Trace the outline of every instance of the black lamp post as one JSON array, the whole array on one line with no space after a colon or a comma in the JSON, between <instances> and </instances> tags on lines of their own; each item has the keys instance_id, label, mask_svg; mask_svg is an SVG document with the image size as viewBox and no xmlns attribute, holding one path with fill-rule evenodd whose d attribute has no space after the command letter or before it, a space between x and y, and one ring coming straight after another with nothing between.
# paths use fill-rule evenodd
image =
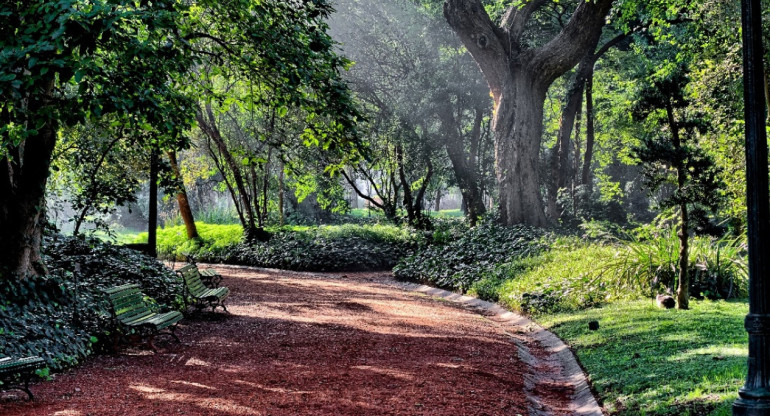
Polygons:
<instances>
[{"instance_id":1,"label":"black lamp post","mask_svg":"<svg viewBox=\"0 0 770 416\"><path fill-rule=\"evenodd\" d=\"M746 126L748 243L749 261L749 313L746 318L745 325L749 338L748 373L746 383L739 391L739 398L733 403L733 415L757 415L770 416L770 276L766 259L770 247L768 239L770 228L770 196L768 190L768 155L765 125L765 115L761 12L760 0L742 0L745 120Z\"/></svg>"}]
</instances>

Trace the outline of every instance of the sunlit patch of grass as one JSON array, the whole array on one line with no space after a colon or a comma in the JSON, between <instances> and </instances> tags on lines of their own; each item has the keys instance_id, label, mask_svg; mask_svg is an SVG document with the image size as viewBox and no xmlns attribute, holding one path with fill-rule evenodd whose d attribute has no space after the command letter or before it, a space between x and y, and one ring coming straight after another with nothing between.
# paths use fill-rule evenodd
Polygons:
<instances>
[{"instance_id":1,"label":"sunlit patch of grass","mask_svg":"<svg viewBox=\"0 0 770 416\"><path fill-rule=\"evenodd\" d=\"M747 336L742 323L749 309L746 301L692 301L690 310L684 311L659 309L649 300L612 303L603 307L574 312L537 316L538 321L561 337L574 348L594 387L609 412L620 415L727 415L746 376ZM589 331L587 323L593 320L600 321L599 331Z\"/></svg>"}]
</instances>

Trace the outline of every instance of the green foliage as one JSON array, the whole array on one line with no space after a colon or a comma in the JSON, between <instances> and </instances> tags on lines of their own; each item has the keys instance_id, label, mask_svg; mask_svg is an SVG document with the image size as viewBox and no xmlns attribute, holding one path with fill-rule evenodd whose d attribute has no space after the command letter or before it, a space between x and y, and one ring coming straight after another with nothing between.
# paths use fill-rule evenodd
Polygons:
<instances>
[{"instance_id":1,"label":"green foliage","mask_svg":"<svg viewBox=\"0 0 770 416\"><path fill-rule=\"evenodd\" d=\"M748 293L748 272L746 260L746 248L744 238L730 238L696 237L691 239L689 256L690 294L696 298L725 299L746 297ZM641 240L623 243L615 258L603 265L604 272L617 276L619 282L627 286L649 291L650 294L673 290L677 282L678 268L679 239L676 227L671 227ZM648 232L643 229L642 233Z\"/></svg>"},{"instance_id":2,"label":"green foliage","mask_svg":"<svg viewBox=\"0 0 770 416\"><path fill-rule=\"evenodd\" d=\"M599 265L612 259L616 251L614 247L595 244L588 244L572 239L554 242L549 250L536 257L512 262L499 267L494 275L502 281L496 292L500 302L510 308L529 313L536 313L583 309L600 305L611 300L632 298L641 296L640 290L621 283L612 273L603 273Z\"/></svg>"},{"instance_id":3,"label":"green foliage","mask_svg":"<svg viewBox=\"0 0 770 416\"><path fill-rule=\"evenodd\" d=\"M628 233L607 224L595 222L585 224L583 239L550 235L524 228L507 229L491 225L474 228L464 233L458 228L434 232L434 244L401 261L393 270L397 278L418 281L467 292L483 299L498 302L512 309L534 314L585 309L621 300L649 297L672 291L676 284L679 243L675 230L655 234L642 241L627 241ZM742 239L720 239L697 237L691 241L690 260L690 291L695 298L726 299L747 296L747 281L744 244Z\"/></svg>"},{"instance_id":4,"label":"green foliage","mask_svg":"<svg viewBox=\"0 0 770 416\"><path fill-rule=\"evenodd\" d=\"M445 244L432 245L414 255L405 259L394 268L394 275L400 279L417 281L451 289L464 291L469 289L474 283L482 278L482 274L500 264L537 254L544 248L540 241L543 232L526 226L503 227L490 223L485 224L472 228L455 239L451 239Z\"/></svg>"},{"instance_id":5,"label":"green foliage","mask_svg":"<svg viewBox=\"0 0 770 416\"><path fill-rule=\"evenodd\" d=\"M387 270L392 268L399 260L408 255L425 239L422 235L409 229L386 225L344 225L286 229L280 230L267 243L240 244L226 261L255 266L296 270L325 271L348 271Z\"/></svg>"},{"instance_id":6,"label":"green foliage","mask_svg":"<svg viewBox=\"0 0 770 416\"><path fill-rule=\"evenodd\" d=\"M170 227L158 230L158 252L160 257L171 260L184 261L189 255L201 262L218 262L294 270L327 271L345 271L386 270L391 268L402 258L424 243L426 237L410 229L389 225L367 224L360 225L302 226L290 226L267 228L273 234L269 242L242 242L243 230L240 225L217 225L196 223L201 239L188 241L184 226ZM146 233L141 233L134 242L147 241Z\"/></svg>"},{"instance_id":7,"label":"green foliage","mask_svg":"<svg viewBox=\"0 0 770 416\"><path fill-rule=\"evenodd\" d=\"M111 312L100 290L125 283L139 283L144 293L167 306L181 306L181 288L174 273L155 260L133 250L105 244L96 240L56 236L46 239L45 247L46 261L53 274L49 276L19 280L4 280L0 290L0 347L0 355L9 356L39 355L44 358L50 368L58 370L77 364L102 344L114 329L108 317Z\"/></svg>"},{"instance_id":8,"label":"green foliage","mask_svg":"<svg viewBox=\"0 0 770 416\"><path fill-rule=\"evenodd\" d=\"M157 251L160 258L171 260L185 260L187 256L191 256L200 261L214 261L221 258L227 257L227 253L231 251L233 247L239 244L243 238L243 226L232 224L221 225L196 222L196 225L200 239L188 239L185 226L181 225L157 229ZM148 237L146 232L138 234L133 243L146 243Z\"/></svg>"},{"instance_id":9,"label":"green foliage","mask_svg":"<svg viewBox=\"0 0 770 416\"><path fill-rule=\"evenodd\" d=\"M609 414L623 416L652 415L729 415L732 402L737 398L737 391L745 380L747 348L747 335L743 327L743 320L748 311L747 302L703 301L690 302L691 311L658 309L651 300L633 302L613 303L604 307L569 313L539 316L538 321L563 339L574 349L594 388ZM599 331L589 331L588 322L596 319L600 325Z\"/></svg>"}]
</instances>

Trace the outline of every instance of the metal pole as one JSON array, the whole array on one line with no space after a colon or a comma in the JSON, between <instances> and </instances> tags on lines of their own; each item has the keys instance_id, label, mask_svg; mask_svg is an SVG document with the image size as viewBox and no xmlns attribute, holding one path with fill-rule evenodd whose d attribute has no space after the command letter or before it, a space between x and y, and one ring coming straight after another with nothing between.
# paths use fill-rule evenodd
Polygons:
<instances>
[{"instance_id":1,"label":"metal pole","mask_svg":"<svg viewBox=\"0 0 770 416\"><path fill-rule=\"evenodd\" d=\"M747 218L749 269L749 313L746 318L745 325L749 338L748 373L745 385L739 391L739 398L733 403L733 415L759 415L770 416L770 276L768 272L768 263L764 260L768 252L767 238L770 231L770 196L768 190L768 154L765 124L764 80L761 34L761 11L760 0L742 0L745 120L746 124L747 208Z\"/></svg>"}]
</instances>

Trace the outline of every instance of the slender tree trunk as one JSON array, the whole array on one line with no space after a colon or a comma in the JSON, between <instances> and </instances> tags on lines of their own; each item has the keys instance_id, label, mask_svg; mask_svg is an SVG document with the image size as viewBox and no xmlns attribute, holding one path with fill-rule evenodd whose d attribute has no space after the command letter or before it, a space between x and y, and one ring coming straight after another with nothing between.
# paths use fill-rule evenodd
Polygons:
<instances>
[{"instance_id":1,"label":"slender tree trunk","mask_svg":"<svg viewBox=\"0 0 770 416\"><path fill-rule=\"evenodd\" d=\"M689 253L689 227L688 208L685 202L679 205L680 211L680 228L678 235L680 241L679 260L679 275L677 293L677 309L689 309L689 277L688 273ZM675 118L673 106L669 100L666 104L666 110L676 153L678 153L682 145L679 130L679 126ZM678 191L682 191L686 185L687 175L683 160L677 160L674 166L677 172L677 179Z\"/></svg>"},{"instance_id":2,"label":"slender tree trunk","mask_svg":"<svg viewBox=\"0 0 770 416\"><path fill-rule=\"evenodd\" d=\"M268 148L267 160L263 168L263 177L262 200L262 213L260 217L260 227L264 227L267 221L268 217L268 203L269 181L270 167L272 155L272 147Z\"/></svg>"},{"instance_id":3,"label":"slender tree trunk","mask_svg":"<svg viewBox=\"0 0 770 416\"><path fill-rule=\"evenodd\" d=\"M284 163L282 159L279 165L279 178L278 176L279 183L278 204L279 218L280 224L282 227L285 223L284 204L284 195L285 189L284 191L285 186L284 179Z\"/></svg>"},{"instance_id":4,"label":"slender tree trunk","mask_svg":"<svg viewBox=\"0 0 770 416\"><path fill-rule=\"evenodd\" d=\"M585 91L586 99L586 146L581 177L581 182L586 188L587 192L590 196L592 190L591 167L594 148L595 137L594 124L593 95L593 68L589 73L586 82L586 87Z\"/></svg>"},{"instance_id":5,"label":"slender tree trunk","mask_svg":"<svg viewBox=\"0 0 770 416\"><path fill-rule=\"evenodd\" d=\"M172 151L167 152L172 170L177 181L178 190L177 195L177 201L182 219L185 225L187 235L188 239L197 239L199 236L187 195L182 179L181 172L177 159L176 152Z\"/></svg>"},{"instance_id":6,"label":"slender tree trunk","mask_svg":"<svg viewBox=\"0 0 770 416\"><path fill-rule=\"evenodd\" d=\"M486 211L483 201L481 189L481 183L477 168L475 152L478 148L481 135L481 124L483 120L483 110L477 110L471 135L470 153L466 153L464 140L460 134L460 128L451 108L449 97L444 97L439 100L446 103L439 112L446 150L453 167L453 172L461 193L464 203L464 211L472 227L476 224L479 218L484 215Z\"/></svg>"},{"instance_id":7,"label":"slender tree trunk","mask_svg":"<svg viewBox=\"0 0 770 416\"><path fill-rule=\"evenodd\" d=\"M434 203L434 209L435 213L440 211L441 202L442 190L439 188L437 188L436 191Z\"/></svg>"},{"instance_id":8,"label":"slender tree trunk","mask_svg":"<svg viewBox=\"0 0 770 416\"><path fill-rule=\"evenodd\" d=\"M158 172L159 168L158 163L158 150L154 148L151 150L150 163L149 195L148 224L148 252L147 254L153 257L157 257L157 238L158 216L157 208L158 186Z\"/></svg>"},{"instance_id":9,"label":"slender tree trunk","mask_svg":"<svg viewBox=\"0 0 770 416\"><path fill-rule=\"evenodd\" d=\"M578 178L577 176L579 171L582 141L581 134L582 112L579 112L575 118L575 129L574 152L574 156L572 162L572 166L570 166L569 171L571 196L573 213L577 215L578 200L577 202L576 190Z\"/></svg>"},{"instance_id":10,"label":"slender tree trunk","mask_svg":"<svg viewBox=\"0 0 770 416\"><path fill-rule=\"evenodd\" d=\"M249 239L268 240L269 236L264 231L256 226L255 219L255 211L251 203L241 170L230 152L215 123L216 121L210 104L207 104L206 111L207 120L201 110L197 112L196 117L199 126L204 132L216 145L233 175L233 179L242 204L246 223L243 224L246 237Z\"/></svg>"},{"instance_id":11,"label":"slender tree trunk","mask_svg":"<svg viewBox=\"0 0 770 416\"><path fill-rule=\"evenodd\" d=\"M8 156L0 161L0 280L21 279L43 275L48 272L41 255L42 236L45 220L45 192L53 151L55 147L57 126L52 122L48 122L38 129L36 134L28 138L19 145L8 148ZM31 114L35 114L43 107L51 104L47 98L40 101L31 101L29 105ZM48 87L49 93L53 88L53 81Z\"/></svg>"}]
</instances>

